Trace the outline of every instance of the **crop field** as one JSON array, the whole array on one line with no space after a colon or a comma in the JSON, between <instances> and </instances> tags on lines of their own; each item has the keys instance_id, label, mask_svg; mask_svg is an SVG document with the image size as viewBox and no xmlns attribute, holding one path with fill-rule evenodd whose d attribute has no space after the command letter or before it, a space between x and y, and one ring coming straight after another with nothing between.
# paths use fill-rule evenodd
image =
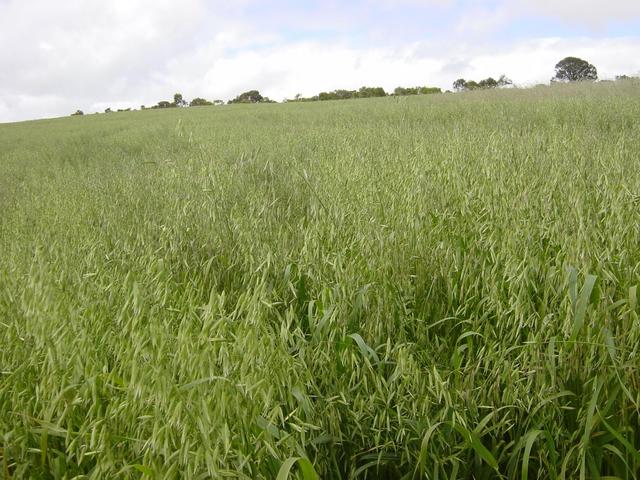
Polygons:
<instances>
[{"instance_id":1,"label":"crop field","mask_svg":"<svg viewBox=\"0 0 640 480\"><path fill-rule=\"evenodd\" d=\"M117 113L0 125L0 477L8 478L475 479L632 479L640 476L640 84L636 81L348 101L203 107Z\"/></svg>"}]
</instances>

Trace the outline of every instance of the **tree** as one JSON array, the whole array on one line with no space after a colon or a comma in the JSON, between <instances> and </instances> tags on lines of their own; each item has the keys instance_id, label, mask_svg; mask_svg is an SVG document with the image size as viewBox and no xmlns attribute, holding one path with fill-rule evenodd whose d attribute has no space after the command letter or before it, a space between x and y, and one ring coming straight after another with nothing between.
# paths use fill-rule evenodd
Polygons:
<instances>
[{"instance_id":1,"label":"tree","mask_svg":"<svg viewBox=\"0 0 640 480\"><path fill-rule=\"evenodd\" d=\"M252 90L243 93L239 95L231 101L227 102L231 104L238 103L259 103L263 101L264 97L256 90Z\"/></svg>"},{"instance_id":2,"label":"tree","mask_svg":"<svg viewBox=\"0 0 640 480\"><path fill-rule=\"evenodd\" d=\"M453 89L456 91L462 91L466 89L467 85L467 83L465 79L461 78L453 82Z\"/></svg>"},{"instance_id":3,"label":"tree","mask_svg":"<svg viewBox=\"0 0 640 480\"><path fill-rule=\"evenodd\" d=\"M401 86L394 88L394 96L402 96L413 95L417 94L417 93L416 89L408 87L399 87Z\"/></svg>"},{"instance_id":4,"label":"tree","mask_svg":"<svg viewBox=\"0 0 640 480\"><path fill-rule=\"evenodd\" d=\"M174 96L174 102L175 106L179 107L183 107L187 105L187 103L183 98L182 94L180 93L175 93Z\"/></svg>"},{"instance_id":5,"label":"tree","mask_svg":"<svg viewBox=\"0 0 640 480\"><path fill-rule=\"evenodd\" d=\"M484 79L479 82L478 83L478 87L481 88L486 89L495 88L498 86L498 82L493 78L491 77L487 77L489 78Z\"/></svg>"},{"instance_id":6,"label":"tree","mask_svg":"<svg viewBox=\"0 0 640 480\"><path fill-rule=\"evenodd\" d=\"M198 106L208 106L213 105L213 103L202 98L197 97L199 98L195 98L190 102L189 106L193 107Z\"/></svg>"},{"instance_id":7,"label":"tree","mask_svg":"<svg viewBox=\"0 0 640 480\"><path fill-rule=\"evenodd\" d=\"M568 82L583 81L593 81L598 79L596 67L584 60L576 57L566 57L557 63L555 67L556 74L552 79L552 81Z\"/></svg>"},{"instance_id":8,"label":"tree","mask_svg":"<svg viewBox=\"0 0 640 480\"><path fill-rule=\"evenodd\" d=\"M621 81L636 80L640 78L640 76L632 76L624 74L622 75L616 75L615 80L617 81Z\"/></svg>"},{"instance_id":9,"label":"tree","mask_svg":"<svg viewBox=\"0 0 640 480\"><path fill-rule=\"evenodd\" d=\"M71 116L80 116L84 115L84 112L81 110L77 110L76 112L71 114Z\"/></svg>"},{"instance_id":10,"label":"tree","mask_svg":"<svg viewBox=\"0 0 640 480\"><path fill-rule=\"evenodd\" d=\"M112 111L110 107L106 109L105 108L105 113L111 113Z\"/></svg>"},{"instance_id":11,"label":"tree","mask_svg":"<svg viewBox=\"0 0 640 480\"><path fill-rule=\"evenodd\" d=\"M428 87L395 87L393 95L396 96L421 95L433 94L442 93L442 89L435 87Z\"/></svg>"},{"instance_id":12,"label":"tree","mask_svg":"<svg viewBox=\"0 0 640 480\"><path fill-rule=\"evenodd\" d=\"M479 83L475 81L471 80L465 83L465 90L475 90L479 88L481 88Z\"/></svg>"},{"instance_id":13,"label":"tree","mask_svg":"<svg viewBox=\"0 0 640 480\"><path fill-rule=\"evenodd\" d=\"M358 94L357 93L358 98L384 97L387 95L385 91L382 87L366 87L364 86L359 89Z\"/></svg>"},{"instance_id":14,"label":"tree","mask_svg":"<svg viewBox=\"0 0 640 480\"><path fill-rule=\"evenodd\" d=\"M511 85L513 85L513 81L505 75L503 73L498 80L498 85L499 87L503 87Z\"/></svg>"}]
</instances>

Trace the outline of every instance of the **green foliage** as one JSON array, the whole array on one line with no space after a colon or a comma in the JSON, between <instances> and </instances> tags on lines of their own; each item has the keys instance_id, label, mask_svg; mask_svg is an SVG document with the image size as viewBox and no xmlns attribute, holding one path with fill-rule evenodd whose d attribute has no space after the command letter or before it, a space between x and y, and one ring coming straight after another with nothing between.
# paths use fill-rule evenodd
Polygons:
<instances>
[{"instance_id":1,"label":"green foliage","mask_svg":"<svg viewBox=\"0 0 640 480\"><path fill-rule=\"evenodd\" d=\"M184 99L181 93L175 93L174 96L174 103L173 101L174 106L179 107L183 107L187 106L188 102Z\"/></svg>"},{"instance_id":2,"label":"green foliage","mask_svg":"<svg viewBox=\"0 0 640 480\"><path fill-rule=\"evenodd\" d=\"M213 103L202 98L197 97L192 100L188 105L192 107L197 106L209 106L213 105Z\"/></svg>"},{"instance_id":3,"label":"green foliage","mask_svg":"<svg viewBox=\"0 0 640 480\"><path fill-rule=\"evenodd\" d=\"M436 94L442 93L441 89L436 87L397 87L394 91L394 95L397 96L419 95Z\"/></svg>"},{"instance_id":4,"label":"green foliage","mask_svg":"<svg viewBox=\"0 0 640 480\"><path fill-rule=\"evenodd\" d=\"M175 108L176 106L176 104L168 101L160 101L159 103L151 108L156 109Z\"/></svg>"},{"instance_id":5,"label":"green foliage","mask_svg":"<svg viewBox=\"0 0 640 480\"><path fill-rule=\"evenodd\" d=\"M478 82L471 80L468 81L461 78L453 82L453 87L455 91L459 91L483 89L489 89L503 87L513 85L513 81L503 74L497 81L493 77L489 77Z\"/></svg>"},{"instance_id":6,"label":"green foliage","mask_svg":"<svg viewBox=\"0 0 640 480\"><path fill-rule=\"evenodd\" d=\"M323 92L319 93L318 97L320 101L333 100L343 100L357 98L358 92L354 90L349 90L339 89L331 92Z\"/></svg>"},{"instance_id":7,"label":"green foliage","mask_svg":"<svg viewBox=\"0 0 640 480\"><path fill-rule=\"evenodd\" d=\"M481 80L478 84L479 88L494 88L498 87L498 82L494 79L491 77L486 78L488 79Z\"/></svg>"},{"instance_id":8,"label":"green foliage","mask_svg":"<svg viewBox=\"0 0 640 480\"><path fill-rule=\"evenodd\" d=\"M466 85L467 83L465 79L461 78L456 80L453 83L453 89L456 91L461 91L466 89Z\"/></svg>"},{"instance_id":9,"label":"green foliage","mask_svg":"<svg viewBox=\"0 0 640 480\"><path fill-rule=\"evenodd\" d=\"M252 90L243 93L228 102L229 104L240 103L260 103L265 101L265 97L264 97L256 90Z\"/></svg>"},{"instance_id":10,"label":"green foliage","mask_svg":"<svg viewBox=\"0 0 640 480\"><path fill-rule=\"evenodd\" d=\"M84 112L82 110L78 110L72 114L70 115L73 116L80 116L84 115Z\"/></svg>"},{"instance_id":11,"label":"green foliage","mask_svg":"<svg viewBox=\"0 0 640 480\"><path fill-rule=\"evenodd\" d=\"M598 76L596 67L584 60L576 57L566 57L557 63L555 67L555 75L552 80L553 81L567 82L582 81L592 81L597 80Z\"/></svg>"},{"instance_id":12,"label":"green foliage","mask_svg":"<svg viewBox=\"0 0 640 480\"><path fill-rule=\"evenodd\" d=\"M350 90L340 89L329 92L322 92L315 96L306 98L299 94L297 94L293 100L289 100L289 102L305 102L316 101L339 100L343 100L361 98L367 98L384 97L388 95L382 87L368 87L364 86L357 90Z\"/></svg>"},{"instance_id":13,"label":"green foliage","mask_svg":"<svg viewBox=\"0 0 640 480\"><path fill-rule=\"evenodd\" d=\"M622 75L617 75L615 78L616 81L636 81L640 80L640 76L632 76L624 74Z\"/></svg>"},{"instance_id":14,"label":"green foliage","mask_svg":"<svg viewBox=\"0 0 640 480\"><path fill-rule=\"evenodd\" d=\"M382 87L369 87L363 86L358 90L357 97L360 98L365 98L384 97L388 95Z\"/></svg>"},{"instance_id":15,"label":"green foliage","mask_svg":"<svg viewBox=\"0 0 640 480\"><path fill-rule=\"evenodd\" d=\"M640 175L639 82L574 83L539 89L482 90L463 95L424 95L356 101L158 110L0 125L0 478L326 478L523 479L636 478L640 476L639 366L640 324L638 297Z\"/></svg>"}]
</instances>

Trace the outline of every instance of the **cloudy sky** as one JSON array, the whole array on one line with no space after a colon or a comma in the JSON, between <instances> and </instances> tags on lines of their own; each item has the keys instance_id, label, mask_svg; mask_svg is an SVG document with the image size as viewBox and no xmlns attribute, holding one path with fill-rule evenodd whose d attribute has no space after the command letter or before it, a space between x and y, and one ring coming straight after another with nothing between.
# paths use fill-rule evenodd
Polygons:
<instances>
[{"instance_id":1,"label":"cloudy sky","mask_svg":"<svg viewBox=\"0 0 640 480\"><path fill-rule=\"evenodd\" d=\"M640 0L631 0L257 0L0 0L0 122L66 115L78 109L90 112L154 104L181 91L186 98L228 99L251 88L277 100L339 88L355 89L363 85L382 86L389 91L398 86L428 85L449 88L456 77L479 79L504 73L522 86L550 80L555 62L568 55L579 56L596 65L601 78L640 73Z\"/></svg>"}]
</instances>

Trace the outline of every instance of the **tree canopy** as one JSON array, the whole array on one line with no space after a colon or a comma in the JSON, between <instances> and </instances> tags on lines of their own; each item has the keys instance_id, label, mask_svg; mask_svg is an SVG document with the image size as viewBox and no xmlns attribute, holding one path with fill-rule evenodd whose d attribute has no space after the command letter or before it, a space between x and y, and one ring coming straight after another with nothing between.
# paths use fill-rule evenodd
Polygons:
<instances>
[{"instance_id":1,"label":"tree canopy","mask_svg":"<svg viewBox=\"0 0 640 480\"><path fill-rule=\"evenodd\" d=\"M205 99L197 97L192 100L188 105L192 107L197 106L208 106L213 105L213 103Z\"/></svg>"},{"instance_id":2,"label":"tree canopy","mask_svg":"<svg viewBox=\"0 0 640 480\"><path fill-rule=\"evenodd\" d=\"M513 81L503 74L496 81L493 77L489 77L478 82L461 78L453 82L453 86L454 90L459 91L482 89L487 89L498 88L513 85Z\"/></svg>"},{"instance_id":3,"label":"tree canopy","mask_svg":"<svg viewBox=\"0 0 640 480\"><path fill-rule=\"evenodd\" d=\"M174 106L179 107L183 107L187 105L187 103L183 98L182 94L180 93L175 93L174 96Z\"/></svg>"},{"instance_id":4,"label":"tree canopy","mask_svg":"<svg viewBox=\"0 0 640 480\"><path fill-rule=\"evenodd\" d=\"M399 96L412 95L420 95L442 93L442 89L435 87L397 87L392 94L388 94L383 87L370 87L364 86L357 90L353 90L339 89L328 92L321 92L317 95L304 98L301 94L297 94L293 100L288 101L293 102L326 101L329 100L341 100L363 98L385 97L389 95Z\"/></svg>"},{"instance_id":5,"label":"tree canopy","mask_svg":"<svg viewBox=\"0 0 640 480\"><path fill-rule=\"evenodd\" d=\"M258 90L250 90L239 95L232 100L228 102L229 104L244 103L258 103L269 102L270 100L262 96Z\"/></svg>"},{"instance_id":6,"label":"tree canopy","mask_svg":"<svg viewBox=\"0 0 640 480\"><path fill-rule=\"evenodd\" d=\"M598 79L597 71L596 67L585 60L575 57L566 57L558 62L555 67L555 75L552 79L552 81L568 82L583 81L594 81Z\"/></svg>"},{"instance_id":7,"label":"tree canopy","mask_svg":"<svg viewBox=\"0 0 640 480\"><path fill-rule=\"evenodd\" d=\"M393 94L396 96L419 95L435 94L442 93L442 89L435 87L396 87Z\"/></svg>"}]
</instances>

